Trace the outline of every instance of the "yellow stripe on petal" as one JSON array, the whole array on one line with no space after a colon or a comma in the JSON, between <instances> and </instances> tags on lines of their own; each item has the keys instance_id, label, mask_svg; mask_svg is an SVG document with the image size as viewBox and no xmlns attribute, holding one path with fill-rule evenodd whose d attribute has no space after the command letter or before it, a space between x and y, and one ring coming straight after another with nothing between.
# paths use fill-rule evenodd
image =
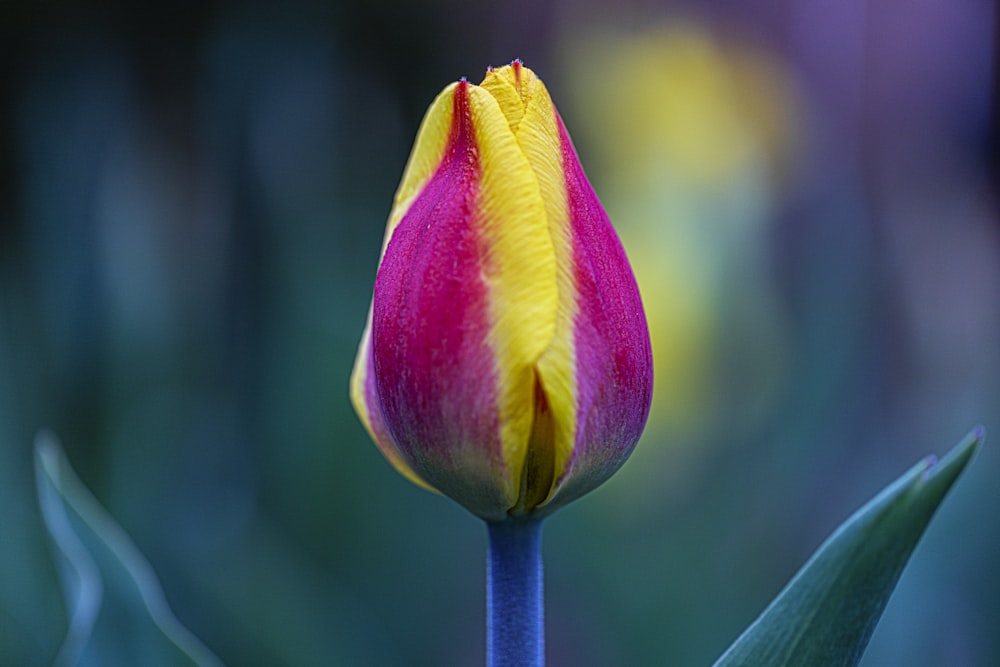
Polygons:
<instances>
[{"instance_id":1,"label":"yellow stripe on petal","mask_svg":"<svg viewBox=\"0 0 1000 667\"><path fill-rule=\"evenodd\" d=\"M552 485L565 469L572 455L577 429L576 368L573 341L573 324L577 309L577 293L573 271L573 253L559 130L557 125L555 108L544 85L529 68L516 64L489 71L482 85L496 98L512 126L516 127L516 137L521 150L529 162L538 182L544 206L556 264L556 287L558 298L553 337L536 364L538 380L545 394L551 425L553 451L551 457L555 473ZM552 490L551 485L542 498L548 498Z\"/></svg>"},{"instance_id":2,"label":"yellow stripe on petal","mask_svg":"<svg viewBox=\"0 0 1000 667\"><path fill-rule=\"evenodd\" d=\"M435 98L425 115L420 126L414 146L409 157L400 183L394 197L393 206L388 219L382 247L383 255L393 233L417 196L440 166L445 152L448 146L452 128L455 90L458 82L449 85Z\"/></svg>"},{"instance_id":3,"label":"yellow stripe on petal","mask_svg":"<svg viewBox=\"0 0 1000 667\"><path fill-rule=\"evenodd\" d=\"M482 171L479 198L479 212L482 217L482 230L490 253L486 281L490 288L490 309L492 320L490 343L496 356L499 411L504 462L511 476L510 500L513 507L521 493L521 485L534 416L536 381L534 367L554 335L557 306L556 261L546 216L546 209L536 176L516 139L505 114L492 94L482 87L469 86L469 96Z\"/></svg>"},{"instance_id":4,"label":"yellow stripe on petal","mask_svg":"<svg viewBox=\"0 0 1000 667\"><path fill-rule=\"evenodd\" d=\"M520 122L524 115L527 102L525 95L529 95L533 91L536 78L533 72L518 63L519 73L515 73L512 65L497 69L489 69L481 85L495 98L506 118L511 131L517 134Z\"/></svg>"}]
</instances>

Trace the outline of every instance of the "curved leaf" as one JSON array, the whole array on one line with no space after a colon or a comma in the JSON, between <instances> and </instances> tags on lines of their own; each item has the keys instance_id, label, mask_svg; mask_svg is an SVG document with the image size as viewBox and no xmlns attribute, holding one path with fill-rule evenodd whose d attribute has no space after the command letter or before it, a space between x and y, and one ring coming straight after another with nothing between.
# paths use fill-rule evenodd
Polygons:
<instances>
[{"instance_id":1,"label":"curved leaf","mask_svg":"<svg viewBox=\"0 0 1000 667\"><path fill-rule=\"evenodd\" d=\"M835 531L771 603L715 664L719 667L754 665L781 666L803 665L852 666L858 663L902 570L941 501L985 437L984 428L976 427L940 461L932 456L919 463L859 510Z\"/></svg>"},{"instance_id":2,"label":"curved leaf","mask_svg":"<svg viewBox=\"0 0 1000 667\"><path fill-rule=\"evenodd\" d=\"M115 522L74 473L54 435L42 431L35 440L35 465L37 490L44 521L58 553L58 562L69 618L67 633L53 665L77 665L120 664L221 666L221 661L174 616L152 568L119 524Z\"/></svg>"}]
</instances>

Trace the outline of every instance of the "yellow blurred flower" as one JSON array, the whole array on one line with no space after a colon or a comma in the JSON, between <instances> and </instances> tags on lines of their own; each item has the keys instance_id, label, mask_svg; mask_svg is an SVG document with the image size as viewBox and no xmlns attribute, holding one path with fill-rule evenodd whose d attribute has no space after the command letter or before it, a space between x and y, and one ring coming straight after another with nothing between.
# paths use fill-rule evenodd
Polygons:
<instances>
[{"instance_id":1,"label":"yellow blurred flower","mask_svg":"<svg viewBox=\"0 0 1000 667\"><path fill-rule=\"evenodd\" d=\"M612 32L605 26L598 32L573 34L563 41L570 99L581 113L572 114L579 142L630 255L646 306L659 380L654 392L650 431L676 444L710 436L716 424L750 423L765 407L782 379L783 316L772 285L766 239L768 224L775 217L786 175L793 168L802 116L791 77L771 54L732 40L719 40L698 23L681 22L636 33ZM736 398L740 386L754 390Z\"/></svg>"}]
</instances>

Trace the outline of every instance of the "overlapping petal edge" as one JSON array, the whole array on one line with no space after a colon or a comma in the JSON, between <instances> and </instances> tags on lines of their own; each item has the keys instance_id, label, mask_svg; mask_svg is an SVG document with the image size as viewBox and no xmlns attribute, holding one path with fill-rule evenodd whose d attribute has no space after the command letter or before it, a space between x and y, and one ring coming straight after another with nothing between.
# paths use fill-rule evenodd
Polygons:
<instances>
[{"instance_id":1,"label":"overlapping petal edge","mask_svg":"<svg viewBox=\"0 0 1000 667\"><path fill-rule=\"evenodd\" d=\"M595 488L613 474L629 456L646 422L652 390L652 362L646 322L637 286L619 240L583 172L569 136L541 81L518 62L489 72L479 87L463 80L447 87L435 100L424 118L389 217L369 317L352 374L351 393L356 410L385 457L410 481L447 495L486 520L547 513Z\"/></svg>"}]
</instances>

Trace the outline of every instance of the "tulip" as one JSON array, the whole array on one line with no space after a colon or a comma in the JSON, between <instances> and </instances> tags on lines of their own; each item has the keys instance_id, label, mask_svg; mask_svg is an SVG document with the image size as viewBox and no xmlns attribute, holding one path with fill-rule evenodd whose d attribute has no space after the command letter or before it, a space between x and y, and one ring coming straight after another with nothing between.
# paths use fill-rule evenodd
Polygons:
<instances>
[{"instance_id":1,"label":"tulip","mask_svg":"<svg viewBox=\"0 0 1000 667\"><path fill-rule=\"evenodd\" d=\"M540 517L597 487L615 472L630 455L647 419L652 387L652 363L647 326L636 283L621 244L582 169L570 139L542 81L517 60L507 67L489 70L479 87L464 80L449 85L433 102L422 123L389 216L369 317L353 371L351 395L358 414L385 457L410 481L449 496L488 522L529 515Z\"/></svg>"},{"instance_id":2,"label":"tulip","mask_svg":"<svg viewBox=\"0 0 1000 667\"><path fill-rule=\"evenodd\" d=\"M379 449L398 471L418 485L447 495L489 523L487 658L490 665L540 665L543 661L540 540L540 519L607 480L627 460L646 422L652 391L652 361L646 321L636 283L621 244L582 169L574 147L543 83L517 60L507 67L489 70L479 87L464 80L449 85L433 102L422 123L389 216L369 316L352 374L351 395L357 412Z\"/></svg>"}]
</instances>

